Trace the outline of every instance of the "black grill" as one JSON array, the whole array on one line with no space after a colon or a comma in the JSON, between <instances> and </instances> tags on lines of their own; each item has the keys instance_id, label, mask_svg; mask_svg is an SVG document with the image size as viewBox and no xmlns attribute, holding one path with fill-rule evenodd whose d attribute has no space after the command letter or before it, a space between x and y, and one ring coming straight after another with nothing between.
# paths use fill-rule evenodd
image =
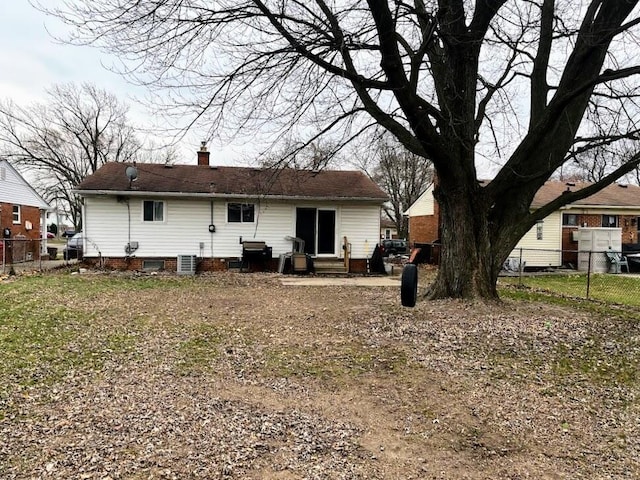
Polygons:
<instances>
[{"instance_id":1,"label":"black grill","mask_svg":"<svg viewBox=\"0 0 640 480\"><path fill-rule=\"evenodd\" d=\"M259 267L259 269L264 270L265 266L272 258L272 247L268 247L264 241L242 241L242 264L241 269L246 268L251 271Z\"/></svg>"}]
</instances>

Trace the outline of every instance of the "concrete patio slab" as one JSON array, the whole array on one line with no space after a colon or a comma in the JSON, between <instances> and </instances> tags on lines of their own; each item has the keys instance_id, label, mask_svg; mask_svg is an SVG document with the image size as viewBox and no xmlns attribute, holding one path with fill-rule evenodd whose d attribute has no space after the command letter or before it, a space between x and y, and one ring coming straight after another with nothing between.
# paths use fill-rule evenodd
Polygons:
<instances>
[{"instance_id":1,"label":"concrete patio slab","mask_svg":"<svg viewBox=\"0 0 640 480\"><path fill-rule=\"evenodd\" d=\"M400 276L384 276L340 277L314 277L292 276L288 276L281 279L282 285L291 286L355 286L378 287L385 286L400 287Z\"/></svg>"}]
</instances>

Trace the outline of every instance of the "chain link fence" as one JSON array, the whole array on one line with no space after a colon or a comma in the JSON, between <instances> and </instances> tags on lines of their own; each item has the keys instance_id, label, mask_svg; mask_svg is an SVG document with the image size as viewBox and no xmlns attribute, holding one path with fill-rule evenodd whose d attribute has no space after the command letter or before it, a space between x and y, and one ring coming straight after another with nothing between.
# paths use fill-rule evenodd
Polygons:
<instances>
[{"instance_id":1,"label":"chain link fence","mask_svg":"<svg viewBox=\"0 0 640 480\"><path fill-rule=\"evenodd\" d=\"M596 300L608 303L640 307L640 252L615 251L611 249L595 251L523 249L516 249L505 263L499 282L503 285L516 285L570 297Z\"/></svg>"},{"instance_id":2,"label":"chain link fence","mask_svg":"<svg viewBox=\"0 0 640 480\"><path fill-rule=\"evenodd\" d=\"M596 300L604 303L640 307L640 250L629 250L623 247L623 251L616 251L611 249L587 251L572 250L517 248L504 263L499 279L499 286L517 286L548 293L574 298ZM416 244L412 255L414 263L423 263L438 265L442 246L435 242L427 244Z\"/></svg>"},{"instance_id":3,"label":"chain link fence","mask_svg":"<svg viewBox=\"0 0 640 480\"><path fill-rule=\"evenodd\" d=\"M43 240L39 239L30 239L17 237L9 239L0 239L0 273L5 274L34 271L41 271L56 267L69 262L62 259L62 251L63 247L47 245L46 250L42 247Z\"/></svg>"}]
</instances>

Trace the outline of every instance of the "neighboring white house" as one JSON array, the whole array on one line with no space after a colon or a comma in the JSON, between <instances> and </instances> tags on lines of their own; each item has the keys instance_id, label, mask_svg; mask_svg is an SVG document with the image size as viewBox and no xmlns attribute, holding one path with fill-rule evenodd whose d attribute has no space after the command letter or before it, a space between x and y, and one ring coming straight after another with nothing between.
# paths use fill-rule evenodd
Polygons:
<instances>
[{"instance_id":1,"label":"neighboring white house","mask_svg":"<svg viewBox=\"0 0 640 480\"><path fill-rule=\"evenodd\" d=\"M344 240L349 245L350 271L365 271L380 234L380 208L388 196L360 171L312 171L288 169L264 169L208 166L208 157L203 160L199 151L199 165L136 164L107 163L77 187L76 192L83 197L83 220L85 240L85 261L98 261L117 268L143 268L146 262L163 262L166 269L173 269L177 256L196 256L204 270L225 269L230 261L241 258L243 251L243 241L261 241L270 247L275 265L279 255L293 251L292 237L303 238L306 253L315 258L344 259Z\"/></svg>"},{"instance_id":2,"label":"neighboring white house","mask_svg":"<svg viewBox=\"0 0 640 480\"><path fill-rule=\"evenodd\" d=\"M562 216L560 211L556 211L551 214L540 221L525 234L517 244L510 256L510 258L517 260L516 265L521 261L528 267L556 267L562 265Z\"/></svg>"},{"instance_id":3,"label":"neighboring white house","mask_svg":"<svg viewBox=\"0 0 640 480\"><path fill-rule=\"evenodd\" d=\"M47 212L46 219L47 231L54 223L58 228L58 235L62 234L65 230L72 229L74 224L71 216L60 209L54 206L51 210Z\"/></svg>"},{"instance_id":4,"label":"neighboring white house","mask_svg":"<svg viewBox=\"0 0 640 480\"><path fill-rule=\"evenodd\" d=\"M410 205L404 213L404 215L409 217L430 216L435 214L435 207L436 203L433 194L434 186L432 183L418 198L414 203Z\"/></svg>"},{"instance_id":5,"label":"neighboring white house","mask_svg":"<svg viewBox=\"0 0 640 480\"><path fill-rule=\"evenodd\" d=\"M0 159L0 240L13 240L12 244L7 243L8 251L12 246L16 247L13 260L17 260L17 246L21 245L21 252L29 254L29 258L34 258L39 254L47 254L45 220L46 212L51 206L43 199L8 161ZM4 260L11 261L7 256L7 251L0 255L0 263ZM35 248L31 248L31 243L35 244Z\"/></svg>"},{"instance_id":6,"label":"neighboring white house","mask_svg":"<svg viewBox=\"0 0 640 480\"><path fill-rule=\"evenodd\" d=\"M385 217L380 219L380 239L393 239L397 238L398 234L397 228L395 222Z\"/></svg>"}]
</instances>

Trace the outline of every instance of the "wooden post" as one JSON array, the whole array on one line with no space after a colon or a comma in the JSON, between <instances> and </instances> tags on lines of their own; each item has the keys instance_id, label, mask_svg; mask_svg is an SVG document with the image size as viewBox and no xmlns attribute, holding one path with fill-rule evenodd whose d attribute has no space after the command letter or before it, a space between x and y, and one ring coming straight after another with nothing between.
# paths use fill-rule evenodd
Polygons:
<instances>
[{"instance_id":1,"label":"wooden post","mask_svg":"<svg viewBox=\"0 0 640 480\"><path fill-rule=\"evenodd\" d=\"M344 261L344 265L346 273L349 273L350 259L350 255L349 244L346 236L344 236L343 239L343 243Z\"/></svg>"}]
</instances>

